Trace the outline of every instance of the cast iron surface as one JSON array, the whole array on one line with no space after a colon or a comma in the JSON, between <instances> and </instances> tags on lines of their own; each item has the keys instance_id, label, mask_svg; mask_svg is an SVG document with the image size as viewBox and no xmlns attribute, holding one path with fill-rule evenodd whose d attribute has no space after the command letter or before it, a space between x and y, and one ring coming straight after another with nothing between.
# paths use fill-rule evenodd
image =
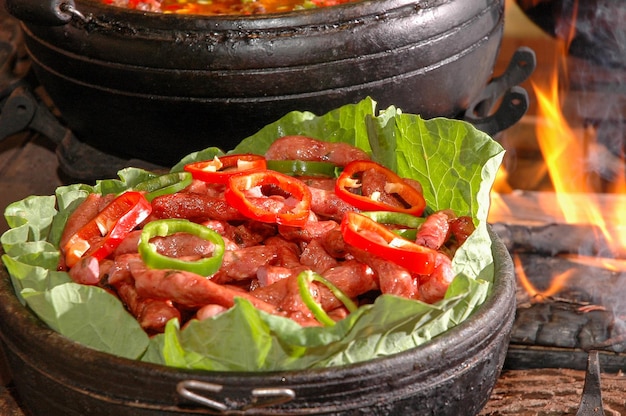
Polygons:
<instances>
[{"instance_id":1,"label":"cast iron surface","mask_svg":"<svg viewBox=\"0 0 626 416\"><path fill-rule=\"evenodd\" d=\"M18 392L25 405L36 415L155 415L211 414L322 415L476 415L487 401L504 362L515 310L515 282L512 262L509 253L497 238L493 235L496 279L492 294L477 312L460 325L421 347L388 357L345 367L318 370L266 373L216 373L179 370L123 359L82 347L52 331L21 305L15 296L6 269L0 269L0 335ZM199 405L181 397L177 392L177 384L190 379L221 386L221 392L208 396L227 407L225 412ZM257 388L290 389L296 397L285 403L259 409L251 402L252 391Z\"/></svg>"},{"instance_id":2,"label":"cast iron surface","mask_svg":"<svg viewBox=\"0 0 626 416\"><path fill-rule=\"evenodd\" d=\"M72 3L57 1L59 7L70 4L61 15L45 18L50 8L33 1L6 0L10 10L24 21L25 40L37 77L59 109L68 126L80 140L106 152L169 166L191 151L214 145L226 149L292 110L323 113L370 96L383 108L392 105L427 118L438 116L455 117L463 112L478 95L490 79L502 36L504 0L431 1L407 0L373 0L324 9L260 17L232 18L204 18L149 14L118 9L85 0Z\"/></svg>"}]
</instances>

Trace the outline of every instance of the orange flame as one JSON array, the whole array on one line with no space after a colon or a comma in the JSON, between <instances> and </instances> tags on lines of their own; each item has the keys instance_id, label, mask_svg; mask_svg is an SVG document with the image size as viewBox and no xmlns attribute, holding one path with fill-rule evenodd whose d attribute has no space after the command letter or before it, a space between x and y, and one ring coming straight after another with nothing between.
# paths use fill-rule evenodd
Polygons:
<instances>
[{"instance_id":1,"label":"orange flame","mask_svg":"<svg viewBox=\"0 0 626 416\"><path fill-rule=\"evenodd\" d=\"M523 289L530 295L530 297L540 301L554 296L562 289L566 286L566 283L575 271L572 269L558 275L551 279L549 287L544 290L541 290L535 287L527 276L525 272L518 256L513 256L518 282Z\"/></svg>"},{"instance_id":2,"label":"orange flame","mask_svg":"<svg viewBox=\"0 0 626 416\"><path fill-rule=\"evenodd\" d=\"M609 244L626 248L626 235L609 231L621 228L613 226L609 228L606 219L608 210L617 213L624 212L626 205L625 198L615 198L612 205L600 204L598 196L600 191L595 173L586 171L586 167L594 152L598 150L595 141L590 141L585 129L573 129L562 112L558 72L555 68L548 89L543 89L535 83L532 84L538 101L538 112L543 122L537 123L536 136L552 182L557 199L565 221L569 223L594 224L599 228ZM614 182L610 186L610 192L625 194L626 189L626 181L624 173L624 164L621 163ZM580 205L580 194L584 194L585 203ZM613 219L622 217L622 215L616 214Z\"/></svg>"},{"instance_id":3,"label":"orange flame","mask_svg":"<svg viewBox=\"0 0 626 416\"><path fill-rule=\"evenodd\" d=\"M571 261L585 266L596 267L618 273L622 273L626 272L626 260L622 259L604 258L593 257L580 255L563 255L562 257L566 258Z\"/></svg>"},{"instance_id":4,"label":"orange flame","mask_svg":"<svg viewBox=\"0 0 626 416\"><path fill-rule=\"evenodd\" d=\"M595 225L602 232L602 236L590 235L589 239L603 238L613 248L622 248L614 253L626 253L626 221L623 214L626 210L626 163L615 156L617 162L611 165L611 172L614 176L608 186L589 166L591 162L604 159L598 159L598 151L603 147L595 141L595 131L583 125L582 120L564 114L565 100L570 99L567 76L568 50L575 33L579 2L575 2L572 17L558 28L561 39L556 39L556 59L550 75L545 81L533 78L531 83L537 102L535 134L545 167L538 164L537 171L547 169L561 216L566 223ZM553 277L550 287L544 290L536 289L526 275L518 258L514 259L517 265L516 272L520 284L532 297L550 297L562 289L574 270ZM494 187L492 202L493 218L514 216L498 193L504 194L512 192L511 187L507 181L507 171L500 172ZM626 271L626 259L594 259L579 254L568 257L577 264L592 265L612 270ZM621 198L605 198L607 194L625 196Z\"/></svg>"}]
</instances>

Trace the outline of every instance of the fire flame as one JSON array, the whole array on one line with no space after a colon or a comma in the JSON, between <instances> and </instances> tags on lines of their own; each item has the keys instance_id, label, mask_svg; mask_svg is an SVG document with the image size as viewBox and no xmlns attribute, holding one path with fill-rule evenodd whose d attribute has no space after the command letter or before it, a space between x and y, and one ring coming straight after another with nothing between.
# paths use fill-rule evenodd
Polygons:
<instances>
[{"instance_id":1,"label":"fire flame","mask_svg":"<svg viewBox=\"0 0 626 416\"><path fill-rule=\"evenodd\" d=\"M607 205L607 197L600 201L599 194L605 193L626 195L626 176L624 170L626 163L622 160L612 165L611 172L615 176L609 185L603 182L596 172L588 168L597 156L597 151L603 147L596 142L595 131L584 126L571 125L572 120L563 113L564 101L568 94L567 61L570 41L575 36L576 24L563 24L558 28L563 36L567 31L566 40L556 39L556 55L555 64L547 82L532 78L531 85L537 101L537 119L535 133L538 145L549 176L563 221L572 224L592 224L602 231L602 236L589 235L589 239L602 238L612 247L621 247L614 252L626 253L626 224L616 224L615 220L624 217L621 213L626 212L626 198L617 198ZM535 298L544 298L552 296L561 291L572 273L568 272L553 277L549 288L542 290L535 288L526 275L519 259L515 258L518 281L528 294ZM495 213L494 218L510 218L510 210L499 195L513 192L507 181L507 171L500 173L494 187L491 211ZM567 257L578 264L601 265L613 270L626 270L626 260L591 258L581 252ZM571 22L575 22L578 11L575 6Z\"/></svg>"},{"instance_id":2,"label":"fire flame","mask_svg":"<svg viewBox=\"0 0 626 416\"><path fill-rule=\"evenodd\" d=\"M541 290L535 287L527 276L518 256L514 256L513 260L515 265L517 279L520 285L530 297L536 300L543 300L554 296L564 287L566 283L575 271L572 269L557 275L551 280L548 288Z\"/></svg>"},{"instance_id":3,"label":"fire flame","mask_svg":"<svg viewBox=\"0 0 626 416\"><path fill-rule=\"evenodd\" d=\"M595 173L586 169L599 148L594 137L588 137L586 129L573 129L561 110L562 106L560 80L557 68L552 74L549 86L545 89L536 83L532 83L533 89L538 101L538 110L542 123L537 123L536 136L554 188L555 194L564 218L567 223L591 224L596 225L602 232L604 238L613 246L626 247L626 234L614 231L620 228L620 224L614 224L610 228L607 222L606 203L599 202L599 196L602 191ZM621 171L610 185L608 191L614 194L623 194L626 189L626 182L623 162L618 166ZM625 212L626 204L624 198L615 198L614 205L607 208L616 213ZM562 43L561 51L565 57L566 45ZM580 205L581 193L586 202ZM616 214L612 218L620 218L622 215Z\"/></svg>"}]
</instances>

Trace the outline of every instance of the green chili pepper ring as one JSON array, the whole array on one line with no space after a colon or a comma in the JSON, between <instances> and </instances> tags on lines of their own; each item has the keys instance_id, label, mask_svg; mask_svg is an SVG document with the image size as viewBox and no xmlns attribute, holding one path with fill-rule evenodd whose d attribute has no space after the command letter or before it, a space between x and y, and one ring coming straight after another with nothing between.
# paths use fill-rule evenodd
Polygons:
<instances>
[{"instance_id":1,"label":"green chili pepper ring","mask_svg":"<svg viewBox=\"0 0 626 416\"><path fill-rule=\"evenodd\" d=\"M182 219L166 219L149 222L143 229L138 249L143 260L149 267L157 269L171 269L187 271L204 276L209 276L217 272L221 266L225 248L225 244L223 238L216 232L202 225L198 224ZM150 242L151 239L158 236L162 237L174 234L180 232L192 234L211 242L214 244L213 256L195 261L185 261L163 255L157 252L154 247Z\"/></svg>"},{"instance_id":2,"label":"green chili pepper ring","mask_svg":"<svg viewBox=\"0 0 626 416\"><path fill-rule=\"evenodd\" d=\"M152 178L138 184L134 188L134 190L147 192L146 197L147 201L151 201L158 196L175 193L181 191L191 184L193 179L191 174L187 172L174 172Z\"/></svg>"},{"instance_id":3,"label":"green chili pepper ring","mask_svg":"<svg viewBox=\"0 0 626 416\"><path fill-rule=\"evenodd\" d=\"M330 178L338 176L338 166L332 163L327 162L294 160L267 160L267 168L273 170L292 176L328 177Z\"/></svg>"},{"instance_id":4,"label":"green chili pepper ring","mask_svg":"<svg viewBox=\"0 0 626 416\"><path fill-rule=\"evenodd\" d=\"M326 326L332 326L336 323L334 321L315 300L309 291L309 284L314 281L316 281L324 285L342 302L349 312L353 312L357 310L358 307L349 297L333 284L325 278L317 273L306 269L297 276L297 282L300 294L304 303L318 321Z\"/></svg>"},{"instance_id":5,"label":"green chili pepper ring","mask_svg":"<svg viewBox=\"0 0 626 416\"><path fill-rule=\"evenodd\" d=\"M381 224L396 225L407 227L408 228L402 228L394 229L391 231L400 236L410 240L415 240L419 227L424 223L425 219L424 217L420 217L405 213L386 211L363 211L361 214L368 217L374 221Z\"/></svg>"},{"instance_id":6,"label":"green chili pepper ring","mask_svg":"<svg viewBox=\"0 0 626 416\"><path fill-rule=\"evenodd\" d=\"M360 213L379 223L384 224L390 224L404 226L410 228L419 228L425 220L425 218L405 213L386 211L364 211Z\"/></svg>"}]
</instances>

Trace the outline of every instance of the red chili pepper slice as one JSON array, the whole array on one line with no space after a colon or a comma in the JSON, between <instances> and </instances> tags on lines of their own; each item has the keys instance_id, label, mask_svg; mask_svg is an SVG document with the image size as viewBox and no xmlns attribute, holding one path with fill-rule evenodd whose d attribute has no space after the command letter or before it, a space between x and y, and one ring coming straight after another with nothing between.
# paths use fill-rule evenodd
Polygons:
<instances>
[{"instance_id":1,"label":"red chili pepper slice","mask_svg":"<svg viewBox=\"0 0 626 416\"><path fill-rule=\"evenodd\" d=\"M245 173L231 176L225 194L225 198L228 204L237 209L246 217L262 222L301 227L307 222L310 212L311 194L307 186L300 180L278 172L268 170L259 172Z\"/></svg>"},{"instance_id":2,"label":"red chili pepper slice","mask_svg":"<svg viewBox=\"0 0 626 416\"><path fill-rule=\"evenodd\" d=\"M335 189L335 193L342 199L359 209L368 211L381 210L387 211L402 212L418 216L422 214L426 205L425 199L420 191L407 183L399 176L389 169L375 162L366 160L359 160L348 163L336 182ZM384 187L384 192L394 197L401 204L397 205L389 204L381 201L378 195L364 195L354 191L362 186L361 178L364 172L372 170L383 175L386 181Z\"/></svg>"},{"instance_id":3,"label":"red chili pepper slice","mask_svg":"<svg viewBox=\"0 0 626 416\"><path fill-rule=\"evenodd\" d=\"M124 192L111 202L91 220L74 234L63 247L67 267L73 267L83 256L92 256L100 260L106 258L122 241L125 237L148 217L152 210L151 205L141 192Z\"/></svg>"},{"instance_id":4,"label":"red chili pepper slice","mask_svg":"<svg viewBox=\"0 0 626 416\"><path fill-rule=\"evenodd\" d=\"M253 154L237 154L233 155L227 155L219 157L216 156L213 160L191 163L184 166L184 170L191 173L193 178L207 182L226 184L231 176L243 172L248 172L261 171L266 169L266 160L264 156Z\"/></svg>"},{"instance_id":5,"label":"red chili pepper slice","mask_svg":"<svg viewBox=\"0 0 626 416\"><path fill-rule=\"evenodd\" d=\"M424 246L416 244L397 235L382 225L363 215L353 212L349 212L344 215L341 225L341 232L346 243L404 267L411 272L422 275L428 275L434 271L436 251Z\"/></svg>"}]
</instances>

